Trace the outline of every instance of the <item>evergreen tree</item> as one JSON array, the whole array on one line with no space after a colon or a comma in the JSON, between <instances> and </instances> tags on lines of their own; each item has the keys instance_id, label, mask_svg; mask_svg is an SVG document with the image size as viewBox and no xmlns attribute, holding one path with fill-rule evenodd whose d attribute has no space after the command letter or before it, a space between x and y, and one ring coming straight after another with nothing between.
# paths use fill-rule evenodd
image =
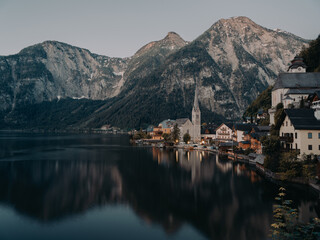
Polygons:
<instances>
[{"instance_id":1,"label":"evergreen tree","mask_svg":"<svg viewBox=\"0 0 320 240\"><path fill-rule=\"evenodd\" d=\"M179 141L180 135L180 130L177 123L176 125L175 123L173 130L171 134L172 140L175 142Z\"/></svg>"},{"instance_id":2,"label":"evergreen tree","mask_svg":"<svg viewBox=\"0 0 320 240\"><path fill-rule=\"evenodd\" d=\"M320 34L315 40L311 41L308 48L304 48L300 53L299 55L303 58L307 66L307 72L320 72Z\"/></svg>"}]
</instances>

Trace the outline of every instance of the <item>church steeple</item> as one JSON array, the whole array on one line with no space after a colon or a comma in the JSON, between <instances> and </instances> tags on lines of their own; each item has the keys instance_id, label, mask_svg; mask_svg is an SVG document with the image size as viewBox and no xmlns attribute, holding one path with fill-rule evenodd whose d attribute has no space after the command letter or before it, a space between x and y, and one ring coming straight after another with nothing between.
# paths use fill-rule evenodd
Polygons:
<instances>
[{"instance_id":1,"label":"church steeple","mask_svg":"<svg viewBox=\"0 0 320 240\"><path fill-rule=\"evenodd\" d=\"M295 56L295 57L291 62L291 64L288 69L287 72L296 73L302 72L306 72L306 68L307 68L306 64L303 62L303 58L299 57L300 56Z\"/></svg>"},{"instance_id":2,"label":"church steeple","mask_svg":"<svg viewBox=\"0 0 320 240\"><path fill-rule=\"evenodd\" d=\"M199 142L201 139L201 114L199 106L198 97L198 86L196 85L194 101L194 104L192 110L192 115L193 133L193 139L191 139L195 142Z\"/></svg>"},{"instance_id":3,"label":"church steeple","mask_svg":"<svg viewBox=\"0 0 320 240\"><path fill-rule=\"evenodd\" d=\"M198 88L197 85L195 91L194 102L193 109L196 110L201 110L199 109L198 96Z\"/></svg>"}]
</instances>

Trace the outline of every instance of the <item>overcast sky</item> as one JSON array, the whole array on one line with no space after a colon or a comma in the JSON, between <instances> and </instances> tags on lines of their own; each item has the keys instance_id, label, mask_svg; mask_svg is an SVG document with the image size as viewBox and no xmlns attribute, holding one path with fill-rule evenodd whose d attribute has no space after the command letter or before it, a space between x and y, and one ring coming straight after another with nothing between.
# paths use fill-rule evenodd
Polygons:
<instances>
[{"instance_id":1,"label":"overcast sky","mask_svg":"<svg viewBox=\"0 0 320 240\"><path fill-rule=\"evenodd\" d=\"M189 41L193 40L205 31L213 24L221 18L229 18L235 16L247 16L258 24L271 29L278 28L308 39L315 39L320 33L320 0L197 0L0 0L0 55L15 54L25 47L48 40L57 40L88 49L92 52L113 57L128 57L132 55L141 47L150 41L162 39L170 31L176 32L184 39Z\"/></svg>"}]
</instances>

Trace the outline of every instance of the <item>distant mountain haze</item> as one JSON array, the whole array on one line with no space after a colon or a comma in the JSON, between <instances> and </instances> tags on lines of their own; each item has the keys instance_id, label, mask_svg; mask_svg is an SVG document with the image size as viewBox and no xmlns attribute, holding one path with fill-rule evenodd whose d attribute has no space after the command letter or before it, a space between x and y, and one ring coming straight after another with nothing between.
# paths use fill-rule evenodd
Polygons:
<instances>
[{"instance_id":1,"label":"distant mountain haze","mask_svg":"<svg viewBox=\"0 0 320 240\"><path fill-rule=\"evenodd\" d=\"M149 124L155 124L164 119L190 117L193 101L196 83L199 87L199 100L203 122L210 122L239 118L258 94L274 82L279 72L286 71L290 61L308 44L307 40L281 30L270 30L256 24L245 16L227 19L222 19L215 23L205 32L192 42L186 42L176 33L170 31L164 39L149 43L138 50L134 56L126 58L114 58L94 54L87 50L56 41L48 41L26 48L14 55L0 57L0 124L2 128L49 127L99 127L105 123L120 127L137 127ZM56 112L52 121L47 119L42 121L46 115L51 116L54 108ZM59 114L63 114L63 121L59 121ZM85 102L85 111L79 110ZM73 110L74 116L70 110L68 117L68 106Z\"/></svg>"}]
</instances>

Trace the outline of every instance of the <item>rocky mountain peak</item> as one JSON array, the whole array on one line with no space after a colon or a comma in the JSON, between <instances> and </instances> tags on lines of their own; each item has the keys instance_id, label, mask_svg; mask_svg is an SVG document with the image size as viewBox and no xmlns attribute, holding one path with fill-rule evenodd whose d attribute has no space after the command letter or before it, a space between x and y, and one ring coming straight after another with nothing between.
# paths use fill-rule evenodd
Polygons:
<instances>
[{"instance_id":1,"label":"rocky mountain peak","mask_svg":"<svg viewBox=\"0 0 320 240\"><path fill-rule=\"evenodd\" d=\"M162 41L166 41L172 44L177 46L182 47L186 45L186 41L185 40L181 38L181 36L174 32L169 32L167 35Z\"/></svg>"},{"instance_id":2,"label":"rocky mountain peak","mask_svg":"<svg viewBox=\"0 0 320 240\"><path fill-rule=\"evenodd\" d=\"M219 29L220 31L222 30L226 32L237 32L241 34L255 33L256 34L263 34L264 31L271 31L253 22L250 18L242 16L239 17L234 17L227 19L221 19L217 22L211 26L212 27L208 30L214 30Z\"/></svg>"},{"instance_id":3,"label":"rocky mountain peak","mask_svg":"<svg viewBox=\"0 0 320 240\"><path fill-rule=\"evenodd\" d=\"M147 44L141 48L136 52L135 57L139 57L146 54L154 51L158 51L161 49L167 49L170 51L179 49L187 44L187 42L182 39L177 33L173 32L169 32L164 39L163 39L156 41L151 42Z\"/></svg>"}]
</instances>

